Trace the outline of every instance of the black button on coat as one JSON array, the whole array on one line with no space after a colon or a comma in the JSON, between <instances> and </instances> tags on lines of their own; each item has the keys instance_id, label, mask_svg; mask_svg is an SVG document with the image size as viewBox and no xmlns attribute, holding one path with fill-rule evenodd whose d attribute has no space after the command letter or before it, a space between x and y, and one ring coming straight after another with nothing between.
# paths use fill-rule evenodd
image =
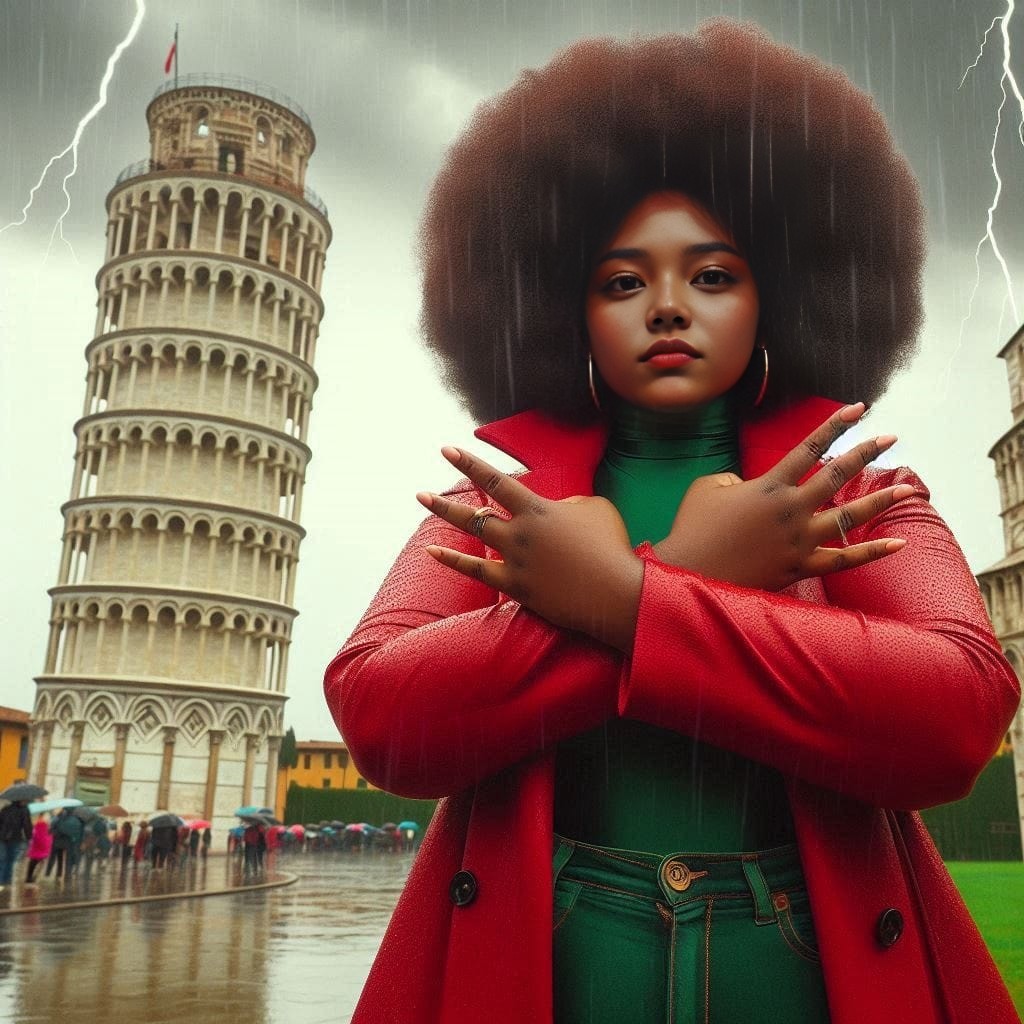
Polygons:
<instances>
[{"instance_id":1,"label":"black button on coat","mask_svg":"<svg viewBox=\"0 0 1024 1024\"><path fill-rule=\"evenodd\" d=\"M461 870L454 875L450 883L449 892L452 902L458 907L464 907L471 903L476 897L478 889L477 879L471 871Z\"/></svg>"},{"instance_id":2,"label":"black button on coat","mask_svg":"<svg viewBox=\"0 0 1024 1024\"><path fill-rule=\"evenodd\" d=\"M886 908L879 917L876 926L876 937L880 945L885 948L890 948L898 942L903 933L904 927L904 921L902 913L894 908Z\"/></svg>"}]
</instances>

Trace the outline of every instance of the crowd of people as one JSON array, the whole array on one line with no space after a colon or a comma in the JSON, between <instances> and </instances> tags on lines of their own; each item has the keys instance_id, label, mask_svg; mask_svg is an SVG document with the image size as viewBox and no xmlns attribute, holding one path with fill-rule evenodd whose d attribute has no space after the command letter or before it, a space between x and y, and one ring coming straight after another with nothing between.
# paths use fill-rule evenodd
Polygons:
<instances>
[{"instance_id":1,"label":"crowd of people","mask_svg":"<svg viewBox=\"0 0 1024 1024\"><path fill-rule=\"evenodd\" d=\"M170 824L152 825L144 819L135 826L128 818L118 824L87 809L64 808L32 817L25 801L15 801L0 809L0 891L12 883L16 864L23 854L28 856L24 879L26 887L37 887L37 878L62 880L80 871L87 877L96 866L105 867L111 860L122 868L148 866L155 871L173 867L192 858L207 857L212 843L212 829Z\"/></svg>"},{"instance_id":2,"label":"crowd of people","mask_svg":"<svg viewBox=\"0 0 1024 1024\"><path fill-rule=\"evenodd\" d=\"M15 801L0 809L0 891L12 883L16 863L25 855L24 884L34 888L42 878L60 881L78 873L88 877L95 867L113 863L123 869L146 867L153 870L171 869L208 856L212 843L212 828L204 822L177 824L163 822L164 815L150 821L110 820L85 807L65 808L32 816L26 801ZM379 827L364 823L347 824L338 820L287 826L244 816L241 824L227 832L227 853L239 857L245 877L261 874L277 855L334 852L356 853L366 851L390 853L413 852L421 830L415 822L385 823Z\"/></svg>"}]
</instances>

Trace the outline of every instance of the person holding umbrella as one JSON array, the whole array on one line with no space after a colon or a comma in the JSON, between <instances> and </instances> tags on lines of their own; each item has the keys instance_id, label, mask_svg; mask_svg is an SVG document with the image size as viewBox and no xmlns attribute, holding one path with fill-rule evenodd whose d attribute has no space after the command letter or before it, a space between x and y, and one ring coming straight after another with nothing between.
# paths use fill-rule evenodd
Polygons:
<instances>
[{"instance_id":1,"label":"person holding umbrella","mask_svg":"<svg viewBox=\"0 0 1024 1024\"><path fill-rule=\"evenodd\" d=\"M52 838L46 816L42 813L38 815L34 825L27 853L29 862L26 878L26 887L35 888L34 875L40 864L49 857L52 846Z\"/></svg>"},{"instance_id":2,"label":"person holding umbrella","mask_svg":"<svg viewBox=\"0 0 1024 1024\"><path fill-rule=\"evenodd\" d=\"M126 867L132 852L132 845L131 840L133 829L131 821L125 820L122 824L118 833L117 843L120 848L122 867Z\"/></svg>"},{"instance_id":3,"label":"person holding umbrella","mask_svg":"<svg viewBox=\"0 0 1024 1024\"><path fill-rule=\"evenodd\" d=\"M31 817L27 808L27 800L15 800L0 810L0 891L11 884L14 867L32 836L32 826Z\"/></svg>"},{"instance_id":4,"label":"person holding umbrella","mask_svg":"<svg viewBox=\"0 0 1024 1024\"><path fill-rule=\"evenodd\" d=\"M133 850L133 859L136 866L145 861L147 854L147 847L150 841L150 829L148 821L140 821L139 828Z\"/></svg>"},{"instance_id":5,"label":"person holding umbrella","mask_svg":"<svg viewBox=\"0 0 1024 1024\"><path fill-rule=\"evenodd\" d=\"M63 808L51 823L50 830L53 840L50 856L47 863L45 874L47 878L56 865L56 878L61 879L64 875L66 863L66 872L69 876L77 867L84 828L82 820L74 814L72 808Z\"/></svg>"}]
</instances>

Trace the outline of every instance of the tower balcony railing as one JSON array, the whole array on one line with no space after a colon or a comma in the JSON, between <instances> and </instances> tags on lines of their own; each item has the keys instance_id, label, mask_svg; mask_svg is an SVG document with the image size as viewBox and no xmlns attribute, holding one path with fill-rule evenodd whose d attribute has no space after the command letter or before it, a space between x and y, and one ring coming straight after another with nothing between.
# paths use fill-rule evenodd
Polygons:
<instances>
[{"instance_id":1,"label":"tower balcony railing","mask_svg":"<svg viewBox=\"0 0 1024 1024\"><path fill-rule=\"evenodd\" d=\"M249 78L226 74L200 72L179 76L161 85L152 96L154 100L162 94L180 89L209 86L245 92L270 101L298 116L303 122L311 127L310 118L299 104L286 95L273 88Z\"/></svg>"},{"instance_id":2,"label":"tower balcony railing","mask_svg":"<svg viewBox=\"0 0 1024 1024\"><path fill-rule=\"evenodd\" d=\"M128 180L148 174L161 172L180 173L196 172L222 174L257 183L267 184L300 197L327 219L328 213L326 205L314 190L306 186L301 186L284 176L254 168L229 170L219 158L196 156L179 156L163 161L148 159L137 161L125 167L115 178L115 187Z\"/></svg>"}]
</instances>

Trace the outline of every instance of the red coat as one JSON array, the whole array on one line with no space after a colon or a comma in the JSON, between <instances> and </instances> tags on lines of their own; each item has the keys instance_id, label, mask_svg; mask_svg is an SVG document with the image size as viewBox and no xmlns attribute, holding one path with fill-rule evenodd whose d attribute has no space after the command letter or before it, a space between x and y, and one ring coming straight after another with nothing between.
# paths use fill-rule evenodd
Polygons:
<instances>
[{"instance_id":1,"label":"red coat","mask_svg":"<svg viewBox=\"0 0 1024 1024\"><path fill-rule=\"evenodd\" d=\"M815 921L833 1024L1003 1024L1019 1020L991 959L915 810L963 797L993 754L1016 709L1020 688L993 635L974 579L948 529L927 502L928 490L910 470L867 470L839 491L840 502L881 486L908 481L918 490L850 537L907 537L907 549L876 563L770 594L727 584L660 563L648 544L638 549L646 567L632 658L578 635L558 629L516 603L434 562L421 548L432 543L481 554L480 541L431 516L410 540L362 620L325 675L326 698L361 774L382 789L414 797L442 796L353 1017L355 1024L550 1022L551 1016L553 766L557 742L620 715L679 731L774 766L785 774ZM589 493L606 438L604 427L571 428L535 412L482 427L476 434L529 467L521 478L533 491L552 499ZM743 476L759 476L838 407L812 398L744 425L740 440ZM891 947L879 942L880 918L891 907L903 914L903 932ZM455 906L452 878L468 871L471 901ZM449 493L475 507L485 497L466 481Z\"/></svg>"}]
</instances>

